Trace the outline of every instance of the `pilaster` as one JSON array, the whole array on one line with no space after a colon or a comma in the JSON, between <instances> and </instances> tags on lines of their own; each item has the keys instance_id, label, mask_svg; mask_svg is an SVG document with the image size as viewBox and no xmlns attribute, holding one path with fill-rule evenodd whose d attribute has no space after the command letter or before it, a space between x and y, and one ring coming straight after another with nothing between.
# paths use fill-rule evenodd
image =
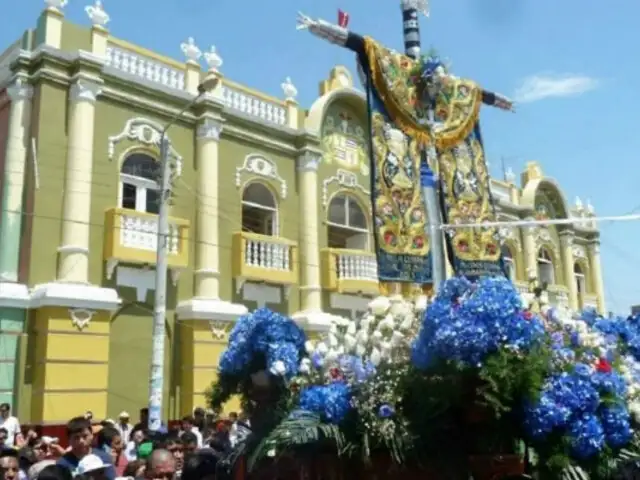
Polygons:
<instances>
[{"instance_id":1,"label":"pilaster","mask_svg":"<svg viewBox=\"0 0 640 480\"><path fill-rule=\"evenodd\" d=\"M575 266L575 261L573 253L573 246L574 234L570 231L562 231L559 236L561 244L564 275L569 294L569 307L573 310L577 310L580 308L579 303L577 287L574 270Z\"/></svg>"},{"instance_id":2,"label":"pilaster","mask_svg":"<svg viewBox=\"0 0 640 480\"><path fill-rule=\"evenodd\" d=\"M73 84L69 93L69 122L68 149L65 176L65 186L63 198L62 240L59 248L58 279L65 282L87 283L89 276L89 243L91 212L91 192L93 163L95 104L101 91L101 83L96 79L87 79L80 77Z\"/></svg>"},{"instance_id":3,"label":"pilaster","mask_svg":"<svg viewBox=\"0 0 640 480\"><path fill-rule=\"evenodd\" d=\"M604 288L601 264L600 251L600 240L596 240L588 244L588 253L589 263L593 280L593 285L597 299L597 306L598 312L602 315L606 315L606 306L604 292Z\"/></svg>"},{"instance_id":4,"label":"pilaster","mask_svg":"<svg viewBox=\"0 0 640 480\"><path fill-rule=\"evenodd\" d=\"M2 210L0 228L0 281L17 282L18 278L21 228L22 223L25 169L29 148L33 87L22 77L18 77L14 83L7 90L11 101L8 125L3 183Z\"/></svg>"},{"instance_id":5,"label":"pilaster","mask_svg":"<svg viewBox=\"0 0 640 480\"><path fill-rule=\"evenodd\" d=\"M525 269L528 279L535 275L537 278L537 255L538 255L535 235L536 227L532 225L533 226L527 226L523 228L523 237L524 253ZM533 221L533 218L527 218L526 221Z\"/></svg>"},{"instance_id":6,"label":"pilaster","mask_svg":"<svg viewBox=\"0 0 640 480\"><path fill-rule=\"evenodd\" d=\"M197 129L196 138L196 161L198 178L197 187L198 200L197 207L195 277L195 296L189 300L179 304L176 313L180 321L201 321L205 326L208 321L232 323L239 317L249 312L245 306L220 299L219 282L219 197L218 188L219 164L218 153L220 137L223 127L221 117L210 115L203 118Z\"/></svg>"},{"instance_id":7,"label":"pilaster","mask_svg":"<svg viewBox=\"0 0 640 480\"><path fill-rule=\"evenodd\" d=\"M322 158L322 153L312 148L305 148L300 153L297 160L297 167L300 190L300 207L299 216L301 237L299 242L301 253L300 257L301 273L300 300L300 311L292 316L303 328L313 331L322 331L329 328L332 316L322 311L322 298L321 269L319 239L318 168Z\"/></svg>"}]
</instances>

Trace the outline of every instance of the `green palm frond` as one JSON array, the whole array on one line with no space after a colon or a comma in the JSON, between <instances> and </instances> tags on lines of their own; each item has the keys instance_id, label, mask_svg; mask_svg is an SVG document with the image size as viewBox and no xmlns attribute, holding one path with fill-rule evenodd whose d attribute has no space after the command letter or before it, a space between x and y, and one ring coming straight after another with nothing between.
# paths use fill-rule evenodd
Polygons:
<instances>
[{"instance_id":1,"label":"green palm frond","mask_svg":"<svg viewBox=\"0 0 640 480\"><path fill-rule=\"evenodd\" d=\"M295 416L284 419L269 435L262 439L249 458L247 467L251 471L258 461L268 456L273 456L272 452L281 453L289 449L315 443L325 439L334 443L338 451L344 450L345 440L343 434L337 425L323 423L319 415L308 412L297 412Z\"/></svg>"}]
</instances>

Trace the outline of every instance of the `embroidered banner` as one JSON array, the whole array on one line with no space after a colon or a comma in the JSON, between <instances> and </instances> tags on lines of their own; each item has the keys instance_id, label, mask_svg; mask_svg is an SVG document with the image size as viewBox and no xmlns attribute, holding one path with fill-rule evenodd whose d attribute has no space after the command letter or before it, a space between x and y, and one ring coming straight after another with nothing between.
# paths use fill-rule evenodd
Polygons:
<instances>
[{"instance_id":1,"label":"embroidered banner","mask_svg":"<svg viewBox=\"0 0 640 480\"><path fill-rule=\"evenodd\" d=\"M371 122L372 200L374 223L374 234L376 249L379 281L384 282L400 282L424 285L432 282L432 267L429 238L426 234L427 218L422 198L420 177L421 147L417 141L408 136L391 121L373 88L369 93L370 98Z\"/></svg>"},{"instance_id":2,"label":"embroidered banner","mask_svg":"<svg viewBox=\"0 0 640 480\"><path fill-rule=\"evenodd\" d=\"M490 178L487 170L479 124L476 122L475 129L461 142L455 146L439 150L439 163L442 182L444 202L444 221L448 224L462 224L492 222L496 220L495 212L491 200L489 185ZM496 227L454 229L448 232L446 237L449 244L449 250L454 270L458 274L472 278L487 275L504 275L503 269L498 231Z\"/></svg>"}]
</instances>

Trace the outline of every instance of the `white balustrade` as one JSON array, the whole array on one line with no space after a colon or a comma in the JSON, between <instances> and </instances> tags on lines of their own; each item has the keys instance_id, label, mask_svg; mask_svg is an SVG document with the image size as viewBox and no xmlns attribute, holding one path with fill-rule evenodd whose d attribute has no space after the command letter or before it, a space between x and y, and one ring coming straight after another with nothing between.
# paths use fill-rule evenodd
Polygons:
<instances>
[{"instance_id":1,"label":"white balustrade","mask_svg":"<svg viewBox=\"0 0 640 480\"><path fill-rule=\"evenodd\" d=\"M276 102L270 102L242 91L229 85L222 85L222 97L226 107L251 117L256 117L265 122L283 126L287 124L287 110L283 105Z\"/></svg>"},{"instance_id":2,"label":"white balustrade","mask_svg":"<svg viewBox=\"0 0 640 480\"><path fill-rule=\"evenodd\" d=\"M153 218L145 216L140 216L133 214L121 214L120 244L124 247L156 252L157 246L158 223L157 218ZM168 240L168 254L178 254L180 246L180 225L170 222Z\"/></svg>"},{"instance_id":3,"label":"white balustrade","mask_svg":"<svg viewBox=\"0 0 640 480\"><path fill-rule=\"evenodd\" d=\"M370 255L347 253L336 253L335 257L338 280L357 280L378 282L378 274L376 258Z\"/></svg>"},{"instance_id":4,"label":"white balustrade","mask_svg":"<svg viewBox=\"0 0 640 480\"><path fill-rule=\"evenodd\" d=\"M184 71L154 59L149 58L110 43L107 48L106 57L106 65L144 80L177 90L184 90L185 86L185 75Z\"/></svg>"},{"instance_id":5,"label":"white balustrade","mask_svg":"<svg viewBox=\"0 0 640 480\"><path fill-rule=\"evenodd\" d=\"M291 246L287 244L265 239L261 239L245 238L245 250L244 255L246 265L253 267L288 272L292 270L291 259Z\"/></svg>"}]
</instances>

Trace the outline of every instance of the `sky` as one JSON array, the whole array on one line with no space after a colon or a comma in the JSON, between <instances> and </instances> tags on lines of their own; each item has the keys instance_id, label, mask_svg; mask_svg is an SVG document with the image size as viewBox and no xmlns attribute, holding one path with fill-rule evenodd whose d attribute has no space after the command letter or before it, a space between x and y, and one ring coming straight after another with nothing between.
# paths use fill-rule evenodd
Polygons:
<instances>
[{"instance_id":1,"label":"sky","mask_svg":"<svg viewBox=\"0 0 640 480\"><path fill-rule=\"evenodd\" d=\"M540 161L545 174L559 181L570 205L578 195L584 202L589 198L598 215L621 215L640 211L640 169L636 167L640 150L640 135L635 134L635 119L640 111L640 63L635 50L640 43L637 20L640 16L640 3L630 0L616 0L607 7L603 2L564 0L430 0L431 18L421 18L423 50L432 46L452 62L453 74L478 81L485 89L507 95L519 102L515 115L487 107L481 113L483 136L492 174L500 178L502 161L519 175L527 161ZM349 28L399 50L403 49L400 0L103 0L103 6L112 19L108 25L112 35L181 60L180 44L192 36L203 51L214 44L224 61L221 71L230 79L282 98L281 84L288 75L298 89L300 104L307 109L318 96L318 84L336 64L345 65L356 75L353 54L295 29L297 11L335 23L339 7L350 14ZM608 309L626 315L631 304L640 304L640 286L634 282L640 267L640 222L601 223L602 264ZM45 3L41 0L22 0L0 17L0 49L16 40L23 30L33 26ZM84 10L91 1L71 0L65 8L67 18L79 24L90 25Z\"/></svg>"}]
</instances>

